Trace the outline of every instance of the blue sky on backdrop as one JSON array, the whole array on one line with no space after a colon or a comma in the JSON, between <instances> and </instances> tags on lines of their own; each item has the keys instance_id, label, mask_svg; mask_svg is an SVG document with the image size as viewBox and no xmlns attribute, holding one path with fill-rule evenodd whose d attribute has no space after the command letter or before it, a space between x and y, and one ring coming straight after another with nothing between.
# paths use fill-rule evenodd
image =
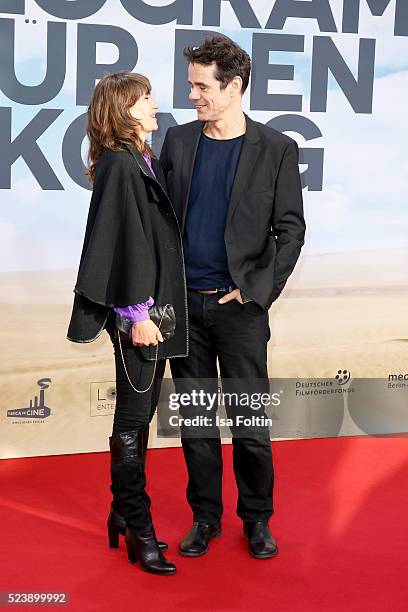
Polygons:
<instances>
[{"instance_id":1,"label":"blue sky on backdrop","mask_svg":"<svg viewBox=\"0 0 408 612\"><path fill-rule=\"evenodd\" d=\"M406 98L408 94L408 38L393 36L394 3L392 2L382 17L373 18L365 4L361 1L360 34L333 34L333 39L352 70L356 72L359 36L377 39L373 113L369 115L356 115L334 79L330 79L327 113L309 113L309 101L312 37L321 34L314 20L288 19L283 32L305 34L305 54L273 53L270 61L295 65L295 80L291 82L272 82L269 92L303 94L303 115L313 120L322 131L323 137L305 144L301 135L290 133L300 146L325 147L323 192L304 192L308 229L305 254L408 247L408 214L405 178L408 174ZM79 187L69 178L61 161L61 144L66 128L86 107L75 107L76 51L76 22L67 24L67 72L64 86L56 98L43 106L65 110L38 142L64 187L65 191L43 191L21 158L12 167L12 190L0 190L0 271L77 267L91 192ZM146 73L151 79L161 111L171 111L179 124L196 119L194 110L172 110L174 32L176 24L150 26L131 19L117 0L109 0L96 15L80 21L85 23L112 24L128 29L139 46L139 59L135 70ZM40 83L45 75L46 21L58 19L49 17L31 0L27 0L26 15L39 21L36 25L24 23L24 16L16 16L16 75L23 84L32 85ZM221 27L216 29L232 37L250 53L252 30L242 30L229 4L225 2L221 14ZM42 107L12 104L0 91L0 106L13 107L13 136L17 135ZM117 59L117 49L111 45L99 45L97 61L110 63ZM261 24L265 24L270 10L270 3L263 0L250 0ZM281 113L250 111L251 117L264 123ZM199 29L201 22L201 0L195 2L194 29ZM335 21L339 27L342 1L331 1ZM245 94L244 107L249 109L249 94ZM150 0L150 4L163 5L169 2Z\"/></svg>"}]
</instances>

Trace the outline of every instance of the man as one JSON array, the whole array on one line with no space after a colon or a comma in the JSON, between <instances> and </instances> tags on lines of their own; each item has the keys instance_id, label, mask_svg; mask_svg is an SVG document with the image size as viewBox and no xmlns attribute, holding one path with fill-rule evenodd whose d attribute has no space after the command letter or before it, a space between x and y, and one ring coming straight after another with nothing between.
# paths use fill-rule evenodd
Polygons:
<instances>
[{"instance_id":1,"label":"man","mask_svg":"<svg viewBox=\"0 0 408 612\"><path fill-rule=\"evenodd\" d=\"M252 120L243 113L241 102L250 77L250 59L247 53L227 37L217 35L206 39L200 47L186 47L184 54L189 63L188 77L191 88L190 97L196 107L198 120L188 124L169 128L163 145L161 158L169 193L176 211L183 237L189 312L189 357L172 360L172 374L178 388L183 390L182 381L213 381L215 390L218 375L217 359L224 390L233 380L239 385L248 380L251 388L268 390L267 343L270 337L268 309L281 292L298 259L303 242L305 229L298 161L298 146L291 138ZM259 559L276 556L277 546L267 524L274 508L272 498L274 477L269 431L267 427L259 427L256 433L233 427L233 462L238 491L237 514L242 520L250 554ZM221 534L222 500L221 496L222 460L220 436L217 427L210 425L197 436L182 427L182 444L188 472L187 498L193 512L193 528L180 543L179 550L183 555L198 556L207 552L210 540ZM180 409L182 416L192 416L193 406ZM234 406L226 406L228 415L233 417ZM206 406L198 414L214 414Z\"/></svg>"}]
</instances>

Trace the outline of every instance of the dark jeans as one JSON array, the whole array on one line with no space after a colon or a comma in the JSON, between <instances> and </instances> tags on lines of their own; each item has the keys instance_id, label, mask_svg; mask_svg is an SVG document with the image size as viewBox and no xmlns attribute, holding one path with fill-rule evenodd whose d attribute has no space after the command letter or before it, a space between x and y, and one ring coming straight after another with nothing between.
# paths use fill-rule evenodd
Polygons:
<instances>
[{"instance_id":1,"label":"dark jeans","mask_svg":"<svg viewBox=\"0 0 408 612\"><path fill-rule=\"evenodd\" d=\"M107 327L114 349L116 375L116 406L113 424L113 435L119 433L137 429L142 429L149 424L156 410L166 363L166 359L158 360L154 380L150 390L145 393L137 393L130 385L123 366L116 329L110 319ZM135 388L143 390L148 387L152 379L154 368L154 362L145 360L141 355L138 347L133 346L129 340L123 339L121 341L124 360L131 381Z\"/></svg>"},{"instance_id":2,"label":"dark jeans","mask_svg":"<svg viewBox=\"0 0 408 612\"><path fill-rule=\"evenodd\" d=\"M188 291L189 319L189 357L172 359L170 363L177 393L190 392L195 380L197 390L205 384L207 391L217 389L217 358L224 391L249 386L248 392L258 391L269 392L269 385L267 367L267 345L270 335L267 312L250 313L236 299L224 304L217 304L222 294L208 296ZM273 486L274 478L269 429L260 427L256 432L231 429L233 436L233 465L238 492L237 515L245 521L268 520L273 511ZM195 521L219 522L222 514L222 457L220 436L214 433L214 428L203 428L201 435L189 435L186 428L181 427L182 443L188 474L187 499L192 509ZM187 417L198 414L201 410L190 406L180 407L180 416ZM227 415L232 417L236 407L226 405ZM212 412L205 409L200 412L208 416Z\"/></svg>"}]
</instances>

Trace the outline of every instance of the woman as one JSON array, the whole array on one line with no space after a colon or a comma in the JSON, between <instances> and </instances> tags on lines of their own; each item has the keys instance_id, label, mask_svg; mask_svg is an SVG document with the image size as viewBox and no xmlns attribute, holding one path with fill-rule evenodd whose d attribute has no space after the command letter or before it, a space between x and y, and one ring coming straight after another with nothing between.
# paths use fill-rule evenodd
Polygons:
<instances>
[{"instance_id":1,"label":"woman","mask_svg":"<svg viewBox=\"0 0 408 612\"><path fill-rule=\"evenodd\" d=\"M187 304L181 236L175 215L167 194L161 167L146 141L147 134L158 129L156 115L157 105L150 95L151 86L146 76L125 72L104 76L95 87L88 110L87 134L89 139L88 175L94 184L75 292L73 310L67 338L75 342L91 342L107 329L114 347L116 374L116 407L110 444L113 500L108 520L109 544L117 548L119 533L124 533L129 559L132 563L139 559L144 570L161 574L173 574L176 568L161 553L168 545L157 542L150 513L150 500L145 490L145 462L149 425L156 407L167 358L187 356Z\"/></svg>"}]
</instances>

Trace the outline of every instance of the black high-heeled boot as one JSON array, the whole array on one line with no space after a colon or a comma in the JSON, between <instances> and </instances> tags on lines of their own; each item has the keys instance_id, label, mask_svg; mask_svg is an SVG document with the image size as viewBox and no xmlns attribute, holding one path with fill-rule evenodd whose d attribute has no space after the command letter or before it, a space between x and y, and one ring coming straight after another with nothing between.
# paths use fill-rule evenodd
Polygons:
<instances>
[{"instance_id":1,"label":"black high-heeled boot","mask_svg":"<svg viewBox=\"0 0 408 612\"><path fill-rule=\"evenodd\" d=\"M109 513L107 521L107 525L109 545L110 548L119 548L119 535L124 536L126 531L126 522L122 514L115 510L115 508L112 503ZM165 552L168 548L168 544L161 540L157 541L160 550Z\"/></svg>"},{"instance_id":2,"label":"black high-heeled boot","mask_svg":"<svg viewBox=\"0 0 408 612\"><path fill-rule=\"evenodd\" d=\"M126 522L123 516L120 506L117 488L113 480L111 472L111 477L112 483L110 487L113 497L107 521L107 525L109 545L110 548L118 548L119 544L119 535L124 536L126 531ZM141 431L141 449L143 459L145 463L146 456L149 433L149 424ZM165 551L168 549L168 545L165 541L158 540L158 546L161 551ZM151 503L150 498L145 491L146 504L147 503L150 510Z\"/></svg>"},{"instance_id":3,"label":"black high-heeled boot","mask_svg":"<svg viewBox=\"0 0 408 612\"><path fill-rule=\"evenodd\" d=\"M175 573L175 566L166 560L159 548L152 523L147 494L145 490L146 480L145 476L143 450L143 432L139 429L113 435L110 440L112 481L117 492L118 499L127 527L125 535L129 559L132 563L139 559L144 570L149 572L161 574ZM111 543L116 544L115 538Z\"/></svg>"},{"instance_id":4,"label":"black high-heeled boot","mask_svg":"<svg viewBox=\"0 0 408 612\"><path fill-rule=\"evenodd\" d=\"M167 575L173 575L176 571L176 566L165 558L163 554L158 547L153 525L152 525L143 532L136 533L128 528L126 529L125 538L129 562L132 563L139 561L143 570L152 573Z\"/></svg>"}]
</instances>

